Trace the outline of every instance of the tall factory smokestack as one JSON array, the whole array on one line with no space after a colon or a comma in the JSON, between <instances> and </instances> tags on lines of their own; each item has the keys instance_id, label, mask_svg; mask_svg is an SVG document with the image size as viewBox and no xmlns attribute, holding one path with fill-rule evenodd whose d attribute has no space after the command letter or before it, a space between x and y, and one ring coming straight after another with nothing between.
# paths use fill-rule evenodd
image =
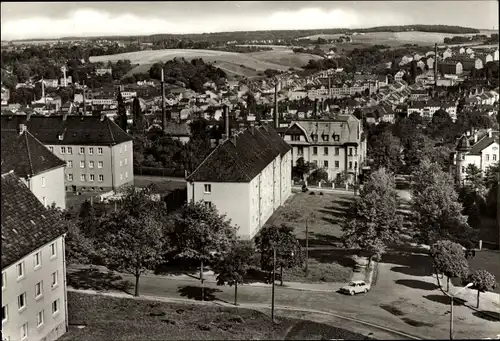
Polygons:
<instances>
[{"instance_id":1,"label":"tall factory smokestack","mask_svg":"<svg viewBox=\"0 0 500 341\"><path fill-rule=\"evenodd\" d=\"M330 98L332 97L331 88L331 77L329 74L328 79L328 94Z\"/></svg>"},{"instance_id":2,"label":"tall factory smokestack","mask_svg":"<svg viewBox=\"0 0 500 341\"><path fill-rule=\"evenodd\" d=\"M438 47L436 42L435 47L435 55L434 70L434 74L435 86L437 86L438 64Z\"/></svg>"},{"instance_id":3,"label":"tall factory smokestack","mask_svg":"<svg viewBox=\"0 0 500 341\"><path fill-rule=\"evenodd\" d=\"M162 130L165 131L166 127L166 121L165 102L165 95L164 76L164 70L162 65L161 74L161 92L162 100L161 98L162 108Z\"/></svg>"},{"instance_id":4,"label":"tall factory smokestack","mask_svg":"<svg viewBox=\"0 0 500 341\"><path fill-rule=\"evenodd\" d=\"M276 130L279 126L279 122L278 103L278 82L277 80L275 85L274 102L274 127Z\"/></svg>"},{"instance_id":5,"label":"tall factory smokestack","mask_svg":"<svg viewBox=\"0 0 500 341\"><path fill-rule=\"evenodd\" d=\"M224 113L225 127L225 131L226 139L230 138L230 126L229 113L229 109L227 105L225 106L224 107Z\"/></svg>"},{"instance_id":6,"label":"tall factory smokestack","mask_svg":"<svg viewBox=\"0 0 500 341\"><path fill-rule=\"evenodd\" d=\"M85 117L86 113L86 96L85 81L82 82L83 88L83 114Z\"/></svg>"}]
</instances>

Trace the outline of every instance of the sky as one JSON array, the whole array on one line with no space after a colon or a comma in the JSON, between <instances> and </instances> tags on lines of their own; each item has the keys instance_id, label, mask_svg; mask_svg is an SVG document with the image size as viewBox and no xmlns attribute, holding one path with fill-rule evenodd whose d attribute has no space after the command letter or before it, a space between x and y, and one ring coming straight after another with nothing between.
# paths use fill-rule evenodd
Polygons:
<instances>
[{"instance_id":1,"label":"sky","mask_svg":"<svg viewBox=\"0 0 500 341\"><path fill-rule=\"evenodd\" d=\"M211 1L189 2L33 2L1 2L1 40L98 36L107 35L145 35L161 33L203 33L232 31L355 28L394 25L429 24L455 25L486 29L498 29L498 1L474 1L293 1Z\"/></svg>"}]
</instances>

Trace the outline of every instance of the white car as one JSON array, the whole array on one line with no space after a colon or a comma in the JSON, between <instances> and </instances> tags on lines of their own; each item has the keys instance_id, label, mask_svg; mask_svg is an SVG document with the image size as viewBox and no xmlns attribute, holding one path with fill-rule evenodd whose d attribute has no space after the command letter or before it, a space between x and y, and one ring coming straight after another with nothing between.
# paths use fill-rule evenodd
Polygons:
<instances>
[{"instance_id":1,"label":"white car","mask_svg":"<svg viewBox=\"0 0 500 341\"><path fill-rule=\"evenodd\" d=\"M367 293L370 289L370 285L368 285L365 281L361 281L360 280L356 281L353 281L348 284L340 289L340 292L352 295L354 295L358 293Z\"/></svg>"}]
</instances>

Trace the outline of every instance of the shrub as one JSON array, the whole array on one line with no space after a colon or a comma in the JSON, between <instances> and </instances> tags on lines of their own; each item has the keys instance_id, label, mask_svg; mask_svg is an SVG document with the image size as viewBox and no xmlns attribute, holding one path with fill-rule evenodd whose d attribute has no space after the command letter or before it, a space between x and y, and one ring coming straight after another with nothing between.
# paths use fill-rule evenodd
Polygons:
<instances>
[{"instance_id":1,"label":"shrub","mask_svg":"<svg viewBox=\"0 0 500 341\"><path fill-rule=\"evenodd\" d=\"M316 192L312 191L308 194L311 195L315 195L315 193Z\"/></svg>"}]
</instances>

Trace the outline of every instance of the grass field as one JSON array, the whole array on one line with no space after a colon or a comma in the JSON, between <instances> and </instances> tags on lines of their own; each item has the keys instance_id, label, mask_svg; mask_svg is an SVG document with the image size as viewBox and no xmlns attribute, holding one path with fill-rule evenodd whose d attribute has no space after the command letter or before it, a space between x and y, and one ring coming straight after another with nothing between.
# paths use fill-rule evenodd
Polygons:
<instances>
[{"instance_id":1,"label":"grass field","mask_svg":"<svg viewBox=\"0 0 500 341\"><path fill-rule=\"evenodd\" d=\"M249 77L256 77L258 73L268 69L273 69L281 71L285 71L292 67L299 68L307 63L309 59L313 59L322 58L314 55L304 54L295 55L290 49L281 49L252 53L239 53L210 50L171 49L140 51L120 54L102 56L90 57L90 62L99 62L116 61L126 59L130 60L132 64L140 64L126 74L131 75L135 73L140 73L147 72L153 63L160 61L167 61L177 57L183 57L188 60L195 58L201 58L206 62L213 63L228 73L238 75Z\"/></svg>"},{"instance_id":2,"label":"grass field","mask_svg":"<svg viewBox=\"0 0 500 341\"><path fill-rule=\"evenodd\" d=\"M369 339L362 335L329 325L294 319L278 318L279 324L273 324L268 316L260 312L247 309L224 307L206 306L171 303L110 297L72 292L68 292L69 332L61 337L61 341L77 340L81 341L112 340L230 340L234 339L249 340L293 340L308 339L312 340L333 339Z\"/></svg>"}]
</instances>

